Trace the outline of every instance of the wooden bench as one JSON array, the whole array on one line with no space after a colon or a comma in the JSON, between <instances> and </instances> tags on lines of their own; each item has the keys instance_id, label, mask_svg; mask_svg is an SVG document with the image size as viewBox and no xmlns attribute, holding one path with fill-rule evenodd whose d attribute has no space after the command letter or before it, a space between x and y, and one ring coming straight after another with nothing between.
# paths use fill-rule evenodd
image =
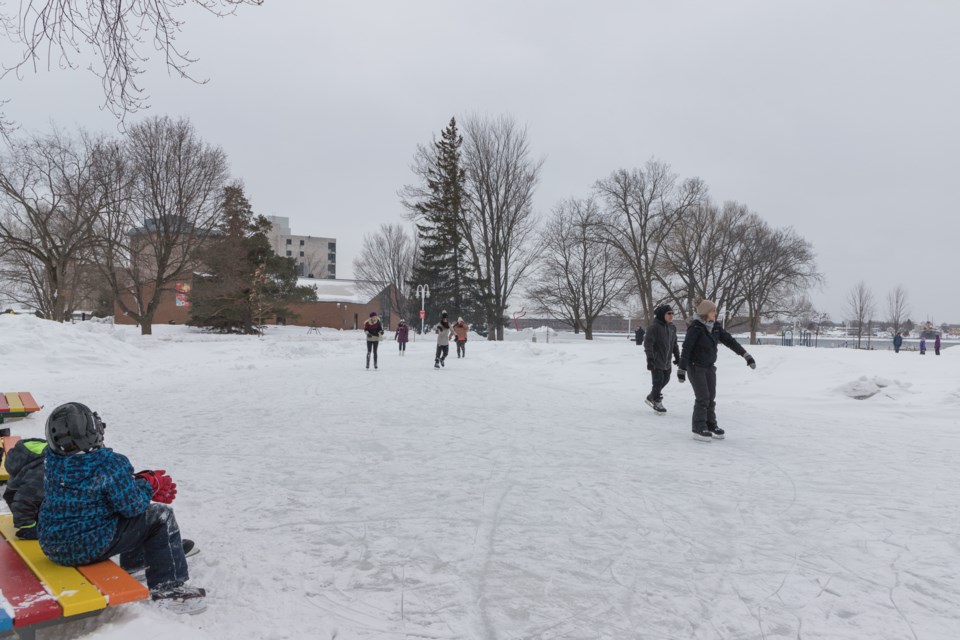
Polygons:
<instances>
[{"instance_id":1,"label":"wooden bench","mask_svg":"<svg viewBox=\"0 0 960 640\"><path fill-rule=\"evenodd\" d=\"M0 483L6 482L9 479L9 475L5 467L6 457L6 453L14 447L17 442L21 439L19 436L0 436Z\"/></svg>"},{"instance_id":2,"label":"wooden bench","mask_svg":"<svg viewBox=\"0 0 960 640\"><path fill-rule=\"evenodd\" d=\"M0 436L10 436L9 428L1 426L8 420L24 418L41 409L34 399L31 393L27 392L0 392Z\"/></svg>"},{"instance_id":3,"label":"wooden bench","mask_svg":"<svg viewBox=\"0 0 960 640\"><path fill-rule=\"evenodd\" d=\"M97 615L108 607L146 599L150 596L148 589L110 560L77 568L57 565L45 557L37 541L16 539L12 515L0 515L0 637L16 633L21 640L35 640L36 630L70 621Z\"/></svg>"}]
</instances>

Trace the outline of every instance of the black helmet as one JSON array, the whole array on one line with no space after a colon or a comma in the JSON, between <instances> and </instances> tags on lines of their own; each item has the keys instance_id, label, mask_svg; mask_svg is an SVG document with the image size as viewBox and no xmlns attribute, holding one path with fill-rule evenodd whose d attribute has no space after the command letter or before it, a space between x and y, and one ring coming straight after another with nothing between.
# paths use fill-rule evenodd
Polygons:
<instances>
[{"instance_id":1,"label":"black helmet","mask_svg":"<svg viewBox=\"0 0 960 640\"><path fill-rule=\"evenodd\" d=\"M102 447L105 425L96 412L91 411L86 405L76 402L71 402L56 407L49 416L46 423L46 439L51 450L56 454L69 456L79 452L85 452Z\"/></svg>"},{"instance_id":2,"label":"black helmet","mask_svg":"<svg viewBox=\"0 0 960 640\"><path fill-rule=\"evenodd\" d=\"M672 313L672 307L668 304L662 304L655 308L654 314L657 319L661 320L665 320L666 313Z\"/></svg>"}]
</instances>

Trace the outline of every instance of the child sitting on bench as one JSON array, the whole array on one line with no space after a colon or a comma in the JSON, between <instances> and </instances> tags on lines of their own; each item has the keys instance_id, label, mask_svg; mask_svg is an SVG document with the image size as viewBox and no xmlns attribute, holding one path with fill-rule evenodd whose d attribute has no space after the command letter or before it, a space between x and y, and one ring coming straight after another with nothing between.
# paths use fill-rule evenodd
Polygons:
<instances>
[{"instance_id":1,"label":"child sitting on bench","mask_svg":"<svg viewBox=\"0 0 960 640\"><path fill-rule=\"evenodd\" d=\"M38 536L41 548L47 557L58 564L72 566L95 563L119 554L121 567L129 571L145 566L147 583L152 599L161 607L177 613L198 613L204 609L205 590L185 585L189 577L183 541L170 503L176 497L176 485L164 471L143 471L135 474L128 458L102 445L105 425L97 414L81 403L71 402L55 408L46 422L48 449L45 465L44 498L39 517Z\"/></svg>"}]
</instances>

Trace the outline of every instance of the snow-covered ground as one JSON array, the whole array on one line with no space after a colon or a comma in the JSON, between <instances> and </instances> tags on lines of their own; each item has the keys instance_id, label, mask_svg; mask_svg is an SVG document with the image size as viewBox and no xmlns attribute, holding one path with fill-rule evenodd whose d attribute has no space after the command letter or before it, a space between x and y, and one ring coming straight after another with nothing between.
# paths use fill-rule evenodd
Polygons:
<instances>
[{"instance_id":1,"label":"snow-covered ground","mask_svg":"<svg viewBox=\"0 0 960 640\"><path fill-rule=\"evenodd\" d=\"M141 603L40 634L41 638L301 639L446 638L857 639L951 639L960 636L960 495L956 487L960 442L960 348L926 354L773 347L753 347L757 371L724 349L719 362L718 413L728 439L702 444L689 438L692 389L673 380L665 391L666 416L658 417L642 402L650 387L641 348L622 338L585 342L563 335L532 343L525 336L500 344L471 340L466 361L451 356L444 370L433 370L431 341L412 342L404 359L385 341L378 371L365 371L361 334L271 327L264 338L207 335L182 327L158 326L154 337L140 337L135 328L86 323L66 326L9 314L0 318L0 388L31 391L46 410L11 426L25 436L40 436L47 412L62 401L85 401L105 418L108 445L129 456L137 468L166 468L180 485L175 509L183 531L204 549L191 565L193 583L209 589L209 610L196 617L178 618Z\"/></svg>"}]
</instances>

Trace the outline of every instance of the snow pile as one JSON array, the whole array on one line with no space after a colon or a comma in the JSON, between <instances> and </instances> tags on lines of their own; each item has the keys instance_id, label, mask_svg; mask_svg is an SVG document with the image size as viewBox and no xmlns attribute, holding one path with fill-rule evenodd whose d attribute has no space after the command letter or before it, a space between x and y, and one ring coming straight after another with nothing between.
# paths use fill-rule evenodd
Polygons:
<instances>
[{"instance_id":1,"label":"snow pile","mask_svg":"<svg viewBox=\"0 0 960 640\"><path fill-rule=\"evenodd\" d=\"M158 326L153 337L140 337L136 328L92 324L57 325L32 318L0 317L1 387L32 391L45 410L10 426L22 436L39 436L51 407L72 400L85 401L107 421L106 444L128 455L136 468L166 468L180 487L175 509L182 531L203 549L191 562L192 582L210 591L208 612L185 620L143 604L127 605L56 631L56 637L112 639L409 638L797 638L828 640L948 639L960 628L960 547L960 494L952 490L960 448L956 414L960 392L951 348L942 356L839 349L751 347L757 370L723 348L719 358L717 412L727 440L701 444L689 438L692 390L674 378L664 391L667 415L657 416L642 402L650 386L642 348L622 337L587 342L569 333L532 343L533 330L501 344L471 337L462 361L452 353L442 370L433 369L435 336L420 336L401 358L390 340L380 344L379 371L366 370L363 332L270 327L263 338L211 335L183 326ZM852 380L874 394L869 402L852 402L842 388Z\"/></svg>"},{"instance_id":2,"label":"snow pile","mask_svg":"<svg viewBox=\"0 0 960 640\"><path fill-rule=\"evenodd\" d=\"M858 379L841 386L838 390L848 397L859 400L864 400L872 397L883 390L891 386L893 391L905 391L911 386L910 383L903 384L896 380L892 381L886 378L879 376L873 376L871 379L864 375ZM888 397L895 397L888 392Z\"/></svg>"}]
</instances>

